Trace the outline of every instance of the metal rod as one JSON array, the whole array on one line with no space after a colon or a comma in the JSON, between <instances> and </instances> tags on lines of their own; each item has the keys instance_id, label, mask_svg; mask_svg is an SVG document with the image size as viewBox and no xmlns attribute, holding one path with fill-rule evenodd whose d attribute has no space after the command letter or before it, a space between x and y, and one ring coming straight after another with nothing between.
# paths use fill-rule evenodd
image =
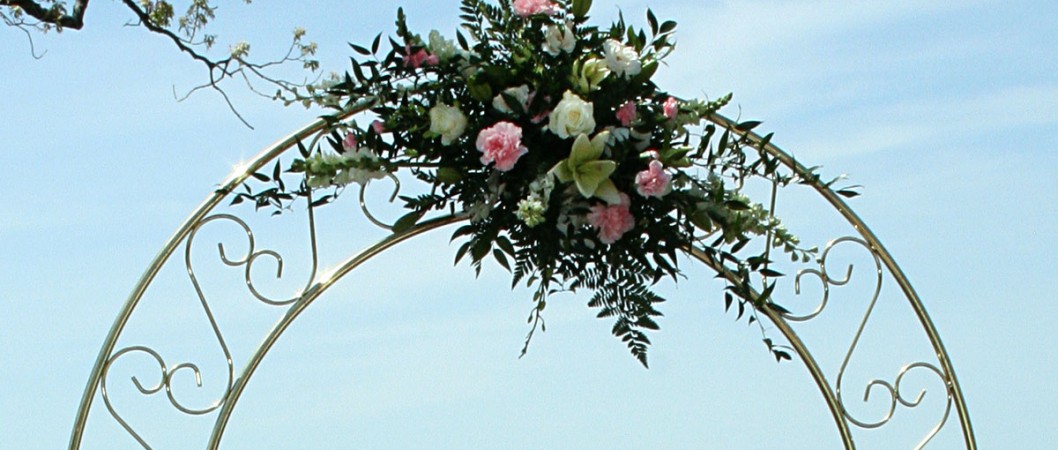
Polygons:
<instances>
[{"instance_id":1,"label":"metal rod","mask_svg":"<svg viewBox=\"0 0 1058 450\"><path fill-rule=\"evenodd\" d=\"M900 287L926 332L944 372L948 377L948 386L954 401L966 444L968 450L975 450L977 446L967 407L951 361L940 337L919 296L902 270L889 252L861 218L830 188L816 180L810 183L857 231L877 253ZM764 150L779 158L782 163L807 180L813 180L811 172L787 153L768 141ZM722 115L714 113L706 119L728 129L735 130L736 122ZM759 146L764 139L756 133L748 132L744 136Z\"/></svg>"},{"instance_id":2,"label":"metal rod","mask_svg":"<svg viewBox=\"0 0 1058 450\"><path fill-rule=\"evenodd\" d=\"M788 341L805 365L823 396L837 427L843 444L847 450L854 450L855 446L851 432L845 417L844 409L831 387L822 370L801 339L779 313L765 305L760 309L776 326ZM714 262L701 250L693 247L688 253L712 269L732 283L740 283L739 278L721 265ZM752 292L754 300L757 296L757 292Z\"/></svg>"},{"instance_id":3,"label":"metal rod","mask_svg":"<svg viewBox=\"0 0 1058 450\"><path fill-rule=\"evenodd\" d=\"M223 184L199 205L167 241L140 278L114 322L103 343L91 372L82 397L71 435L69 449L74 450L80 447L89 413L106 364L133 311L162 267L180 244L209 212L213 210L225 197L258 170L295 145L304 137L325 129L329 125L326 121L319 119L294 132L265 149L238 171L232 173ZM373 104L374 99L368 99L353 106L341 117L347 117L367 109Z\"/></svg>"},{"instance_id":4,"label":"metal rod","mask_svg":"<svg viewBox=\"0 0 1058 450\"><path fill-rule=\"evenodd\" d=\"M139 280L107 335L85 389L75 421L69 448L73 450L80 447L87 420L97 389L106 387L102 379L122 331L149 285L180 243L186 240L220 202L254 173L308 136L327 130L328 122L317 120L272 145L234 173L188 217L157 254ZM256 369L280 336L309 305L338 280L366 261L387 249L416 235L467 219L465 215L449 215L423 222L401 233L391 235L345 261L335 270L310 281L303 293L291 300L294 304L273 327L219 403L220 410L209 441L210 450L218 447L239 398ZM791 156L769 142L761 149L775 157L814 187L857 231L894 277L910 303L933 346L942 369L938 370L918 364L939 374L943 372L949 393L956 407L966 444L969 450L977 448L965 401L946 350L920 299L903 272L875 235L835 192L820 182ZM781 331L801 358L823 395L837 425L846 449L854 448L847 415L843 405L810 352L781 314L765 305L760 309ZM690 254L732 281L734 274L712 264L700 249L690 249ZM367 98L340 116L345 118L367 109L375 102ZM708 120L734 131L736 122L715 113ZM751 131L742 135L759 146L764 139ZM897 378L896 385L907 370L918 367L913 365L902 370ZM773 185L771 213L774 212L775 191L777 186ZM896 397L901 403L910 406L903 398ZM314 239L312 245L315 253L316 243Z\"/></svg>"},{"instance_id":5,"label":"metal rod","mask_svg":"<svg viewBox=\"0 0 1058 450\"><path fill-rule=\"evenodd\" d=\"M403 232L390 235L372 246L349 258L339 265L334 271L326 273L308 288L299 300L285 313L268 334L251 357L235 382L216 420L207 448L212 450L218 448L231 415L246 385L263 359L282 334L305 309L317 298L337 281L368 260L393 246L422 233L467 219L466 214L448 215L425 221Z\"/></svg>"}]
</instances>

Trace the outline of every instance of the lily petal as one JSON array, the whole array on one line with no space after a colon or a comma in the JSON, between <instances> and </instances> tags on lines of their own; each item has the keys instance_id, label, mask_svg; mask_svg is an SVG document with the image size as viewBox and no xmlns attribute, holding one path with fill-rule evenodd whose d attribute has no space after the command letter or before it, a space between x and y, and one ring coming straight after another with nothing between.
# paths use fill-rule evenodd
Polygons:
<instances>
[{"instance_id":1,"label":"lily petal","mask_svg":"<svg viewBox=\"0 0 1058 450\"><path fill-rule=\"evenodd\" d=\"M574 172L569 168L568 160L563 160L556 164L549 172L553 174L557 177L559 181L566 183L570 182L574 180Z\"/></svg>"},{"instance_id":2,"label":"lily petal","mask_svg":"<svg viewBox=\"0 0 1058 450\"><path fill-rule=\"evenodd\" d=\"M595 137L591 139L591 144L596 155L593 159L597 159L604 152L606 145L610 139L610 131L603 131L598 133Z\"/></svg>"},{"instance_id":3,"label":"lily petal","mask_svg":"<svg viewBox=\"0 0 1058 450\"><path fill-rule=\"evenodd\" d=\"M571 153L568 159L570 166L574 168L586 162L597 160L602 153L602 148L597 149L593 143L586 134L580 134L576 139L572 147Z\"/></svg>"},{"instance_id":4,"label":"lily petal","mask_svg":"<svg viewBox=\"0 0 1058 450\"><path fill-rule=\"evenodd\" d=\"M616 163L612 161L600 161L596 160L587 162L579 165L573 170L573 177L579 191L586 199L596 195L596 190L603 181L609 181L609 177L616 169Z\"/></svg>"},{"instance_id":5,"label":"lily petal","mask_svg":"<svg viewBox=\"0 0 1058 450\"><path fill-rule=\"evenodd\" d=\"M611 205L617 205L622 203L621 194L617 189L614 183L609 179L607 179L600 183L595 192L595 196L605 201Z\"/></svg>"}]
</instances>

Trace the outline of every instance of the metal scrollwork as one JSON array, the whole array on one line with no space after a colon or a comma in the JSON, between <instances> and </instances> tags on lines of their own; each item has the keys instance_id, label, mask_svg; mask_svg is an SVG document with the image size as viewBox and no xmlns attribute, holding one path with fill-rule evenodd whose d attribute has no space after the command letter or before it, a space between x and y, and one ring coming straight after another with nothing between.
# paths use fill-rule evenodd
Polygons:
<instances>
[{"instance_id":1,"label":"metal scrollwork","mask_svg":"<svg viewBox=\"0 0 1058 450\"><path fill-rule=\"evenodd\" d=\"M863 429L873 429L881 427L889 423L895 414L898 404L908 408L914 408L920 405L926 393L925 389L919 391L914 399L908 399L901 390L901 384L906 374L915 369L925 369L934 374L947 386L947 378L943 371L934 365L923 362L916 362L905 366L899 370L893 383L879 379L871 380L864 389L863 402L868 402L875 388L880 388L889 394L889 407L884 417L875 421L860 420L850 413L843 398L843 378L880 295L883 279L882 264L878 255L867 242L858 238L850 237L844 237L828 242L818 261L820 269L804 269L799 271L795 279L795 293L801 294L800 284L802 276L809 275L819 278L822 284L823 294L821 301L812 313L800 316L787 312L781 312L782 317L791 321L804 322L821 315L828 303L831 286L844 286L850 282L853 272L853 264L848 264L843 277L838 278L831 274L827 264L829 253L838 245L846 242L858 244L871 254L875 267L875 285L871 299L838 372L835 389L838 400L848 421ZM939 431L946 422L951 410L952 402L950 391L947 395L947 403L944 414L940 421L916 446L916 450L923 448Z\"/></svg>"},{"instance_id":2,"label":"metal scrollwork","mask_svg":"<svg viewBox=\"0 0 1058 450\"><path fill-rule=\"evenodd\" d=\"M311 272L304 288L295 293L293 297L283 300L272 299L264 295L255 287L252 276L252 266L259 258L267 256L277 262L276 278L281 278L284 264L282 256L274 250L258 250L252 230L242 219L229 214L217 214L204 218L190 231L185 246L185 266L190 280L224 357L227 368L227 379L223 394L211 404L203 408L192 408L185 405L176 398L171 384L175 374L188 369L193 373L197 387L202 388L202 372L195 363L185 362L169 367L157 351L147 346L132 346L121 349L111 356L103 369L101 384L102 396L108 410L118 423L139 443L145 448L151 448L146 442L117 411L112 404L107 387L107 376L112 365L119 359L128 354L135 353L147 354L159 363L162 378L152 387L145 387L135 375L130 381L142 395L153 395L164 389L172 406L183 413L190 415L203 415L218 410L228 398L234 383L234 367L231 353L210 307L205 294L192 266L191 255L197 233L207 224L217 221L234 223L244 232L248 241L247 253L241 258L232 259L226 251L223 243L217 244L220 261L231 267L244 266L245 283L253 296L265 304L277 306L289 305L299 300L303 292L315 279L318 267L318 257L313 210L310 203L308 211L311 248Z\"/></svg>"},{"instance_id":3,"label":"metal scrollwork","mask_svg":"<svg viewBox=\"0 0 1058 450\"><path fill-rule=\"evenodd\" d=\"M218 243L218 250L223 263L232 267L245 266L245 282L249 290L255 298L264 303L275 306L284 306L289 305L297 301L302 293L312 282L315 278L318 270L318 256L313 209L310 200L310 205L308 209L311 247L311 269L310 274L303 288L299 290L290 298L283 300L277 300L269 298L260 293L255 286L251 275L253 265L261 256L267 256L275 260L277 264L276 279L282 278L284 263L282 256L273 250L263 250L255 251L255 240L252 232L246 223L237 217L226 214L218 214L203 220L202 225L210 221L221 219L232 221L240 226L247 235L249 246L246 256L240 260L232 260L228 258L224 249L223 243ZM189 262L187 266L190 277L194 280L194 275Z\"/></svg>"},{"instance_id":4,"label":"metal scrollwork","mask_svg":"<svg viewBox=\"0 0 1058 450\"><path fill-rule=\"evenodd\" d=\"M158 363L162 374L161 379L155 387L151 388L144 388L137 377L133 376L131 379L133 383L140 392L145 395L151 395L160 391L167 383L169 378L169 374L164 361L158 353L148 347L138 346L127 347L115 353L107 362L104 368L101 380L101 391L103 400L107 409L117 422L140 444L145 448L150 449L150 447L146 442L128 423L115 409L110 399L107 387L107 375L112 364L118 359L126 354L134 352L145 353L154 358Z\"/></svg>"},{"instance_id":5,"label":"metal scrollwork","mask_svg":"<svg viewBox=\"0 0 1058 450\"><path fill-rule=\"evenodd\" d=\"M215 413L216 421L207 448L218 449L229 420L249 380L269 350L299 314L335 282L368 259L413 236L465 219L466 215L455 215L428 220L389 236L349 259L330 272L318 273L317 243L311 197L308 214L311 243L311 272L305 285L290 297L274 298L265 295L255 286L252 267L263 258L276 261L276 279L282 278L285 260L277 251L258 248L253 232L245 222L230 214L214 214L215 209L243 182L286 152L304 149L301 142L310 139L309 148L315 148L321 138L331 132L333 123L320 119L288 135L239 168L184 221L147 268L116 319L96 359L77 414L69 446L71 450L80 448L92 403L100 392L107 410L120 426L144 448L152 448L117 410L110 395L107 377L118 360L133 357L156 362L160 376L154 384L155 378L131 377L132 386L145 397L165 391L169 404L182 413L196 416ZM810 313L798 315L779 308L762 308L762 313L775 324L804 362L827 403L846 449L855 449L850 423L862 429L880 428L892 420L898 407L916 408L924 402L926 391L909 388L908 374L931 373L944 383L947 404L942 418L914 448L921 449L929 443L945 425L954 408L968 450L977 448L963 395L949 357L917 294L891 255L863 222L828 185L813 179L813 172L764 138L749 131L743 135L812 186L857 230L861 238L845 237L829 242L820 256L817 267L800 270L794 279L795 292L800 296L803 277L818 277L822 286L822 299ZM227 365L227 381L217 399L204 408L191 408L177 399L172 381L177 372L192 373L197 386L202 389L204 371L192 361L169 366L158 351L146 346L116 346L131 316L158 272L183 245L186 270ZM871 421L851 416L842 397L844 377L882 290L882 263L906 297L934 348L938 363L916 362L902 366L891 379L871 379L864 388L863 403L869 403L873 390L887 392L890 400L883 418ZM263 304L286 307L282 316L246 361L246 367L236 375L231 354L191 264L191 250L196 234L204 225L214 222L232 222L245 233L248 245L245 255L230 255L223 243L216 244L223 265L240 269L250 294ZM874 260L876 279L873 295L840 366L833 384L789 323L809 321L823 314L829 304L831 287L845 286L852 280L853 266L831 272L826 265L832 248L843 243L857 244L869 251ZM358 194L364 216L375 225L392 233L393 226L380 221L368 210L364 185ZM351 106L342 116L347 118L371 108L375 100L366 99ZM707 120L729 130L737 129L737 122L715 114ZM401 188L399 178L387 173L395 187L388 200L393 203ZM777 181L772 179L771 211L775 211ZM701 252L690 252L707 266L711 260ZM717 232L702 233L697 239L706 239Z\"/></svg>"},{"instance_id":6,"label":"metal scrollwork","mask_svg":"<svg viewBox=\"0 0 1058 450\"><path fill-rule=\"evenodd\" d=\"M365 197L366 185L361 185L359 196L359 204L366 218L375 225L388 231L393 231L393 226L384 223L375 218L368 209L366 204ZM390 204L396 200L396 199L401 187L399 179L393 173L387 173L387 175L395 184L394 190L389 199Z\"/></svg>"}]
</instances>

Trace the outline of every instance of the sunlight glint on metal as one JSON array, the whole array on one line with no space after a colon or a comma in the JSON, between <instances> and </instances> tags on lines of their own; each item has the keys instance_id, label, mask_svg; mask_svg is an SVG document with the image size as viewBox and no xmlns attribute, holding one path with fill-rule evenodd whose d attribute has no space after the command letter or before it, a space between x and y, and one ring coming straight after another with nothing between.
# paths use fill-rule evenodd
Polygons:
<instances>
[{"instance_id":1,"label":"sunlight glint on metal","mask_svg":"<svg viewBox=\"0 0 1058 450\"><path fill-rule=\"evenodd\" d=\"M466 219L464 215L446 215L427 220L403 232L394 233L330 270L319 272L313 207L308 207L311 250L311 274L305 286L288 299L276 300L261 295L254 286L250 269L257 258L266 256L278 262L277 275L282 276L283 258L273 250L257 250L252 231L244 221L229 213L213 213L219 204L254 173L288 151L297 151L298 142L311 138L310 149L327 130L327 122L319 119L268 147L252 160L241 165L186 220L169 239L141 277L112 326L100 351L86 386L75 421L69 446L71 450L80 448L91 407L99 390L110 415L140 446L150 449L150 444L131 427L110 403L106 375L113 362L130 353L145 353L159 364L161 376L157 384L147 388L135 377L132 384L142 395L153 395L164 390L172 406L182 413L192 415L217 414L207 448L218 448L230 418L248 382L269 351L295 319L317 298L344 276L371 258L412 237ZM912 370L926 371L937 376L945 384L947 403L943 417L914 449L924 448L946 423L954 406L967 450L976 450L976 442L964 399L948 355L933 324L914 289L890 254L865 224L834 191L817 181L811 185L856 229L859 237L841 237L827 244L818 262L819 268L802 269L796 276L795 285L799 294L801 279L806 276L818 278L823 286L823 298L814 312L801 317L764 306L761 311L784 336L809 371L821 393L838 429L843 447L855 449L852 430L884 427L900 407L915 408L920 404L924 390L910 400L900 392L901 380ZM171 386L172 374L185 369L190 369L201 387L201 372L196 364L188 362L167 366L161 354L146 346L132 345L117 349L117 343L131 316L154 278L181 244L185 246L185 261L189 276L226 359L228 370L227 388L214 403L203 409L186 408L177 400ZM867 421L852 417L844 406L842 382L846 368L878 298L884 270L893 277L918 318L934 350L939 365L920 361L908 363L899 370L892 382L876 379L867 384L865 392L879 387L890 395L888 413L881 420ZM245 266L245 283L251 294L261 303L288 308L250 356L241 372L235 375L232 357L191 267L190 254L195 233L204 225L215 220L237 224L249 239L249 248L244 258L231 259L218 243L219 257L228 266ZM874 295L836 376L836 383L832 383L790 324L810 320L824 312L830 289L845 284L851 275L851 265L841 279L832 277L827 268L827 255L833 246L852 243L866 250L873 258L878 282ZM808 176L810 171L768 141L764 149L797 175ZM686 253L727 277L734 277L711 262L702 250L693 247ZM361 189L360 205L366 218L387 231L389 226L378 221L368 210ZM734 130L735 121L715 114L709 120L721 127ZM371 106L371 101L364 101L352 107L344 117L358 114ZM758 146L765 141L756 134L745 132L744 137ZM394 178L396 192L400 189L399 181Z\"/></svg>"}]
</instances>

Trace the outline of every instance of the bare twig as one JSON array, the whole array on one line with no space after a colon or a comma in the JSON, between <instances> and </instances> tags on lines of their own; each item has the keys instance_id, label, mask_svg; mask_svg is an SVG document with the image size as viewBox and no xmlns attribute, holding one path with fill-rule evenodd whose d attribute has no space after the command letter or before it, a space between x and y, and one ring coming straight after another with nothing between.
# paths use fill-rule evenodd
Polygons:
<instances>
[{"instance_id":1,"label":"bare twig","mask_svg":"<svg viewBox=\"0 0 1058 450\"><path fill-rule=\"evenodd\" d=\"M297 101L309 104L320 100L312 85L320 79L309 82L307 77L303 83L291 82L265 73L274 67L293 62L302 62L303 68L315 72L319 64L311 58L317 52L315 43L303 42L304 30L299 28L294 31L293 42L284 55L272 61L253 63L246 60L249 49L248 43L237 44L225 58L212 58L205 53L214 45L215 36L200 33L213 16L214 7L196 2L173 24L171 5L167 2L154 2L135 0L120 0L136 17L125 26L140 26L171 41L179 50L205 66L208 73L208 80L180 97L174 88L174 98L182 102L195 92L208 88L220 94L233 114L248 128L254 129L237 109L221 84L227 79L241 77L253 93L274 100L281 100L287 105ZM63 1L41 0L0 0L0 7L9 7L11 11L0 11L0 17L6 25L18 28L28 35L34 57L39 59L43 54L37 55L29 28L44 32L54 29L61 32L64 28L81 29L88 0ZM278 88L276 94L267 94L255 86L251 77ZM73 7L68 15L66 9L68 4Z\"/></svg>"},{"instance_id":2,"label":"bare twig","mask_svg":"<svg viewBox=\"0 0 1058 450\"><path fill-rule=\"evenodd\" d=\"M2 19L5 25L10 26L19 30L25 34L31 50L31 56L35 59L40 60L47 52L46 50L39 54L36 51L32 33L31 34L28 28L35 28L36 24L27 22L23 20L10 17L2 12L0 12L0 19Z\"/></svg>"}]
</instances>

